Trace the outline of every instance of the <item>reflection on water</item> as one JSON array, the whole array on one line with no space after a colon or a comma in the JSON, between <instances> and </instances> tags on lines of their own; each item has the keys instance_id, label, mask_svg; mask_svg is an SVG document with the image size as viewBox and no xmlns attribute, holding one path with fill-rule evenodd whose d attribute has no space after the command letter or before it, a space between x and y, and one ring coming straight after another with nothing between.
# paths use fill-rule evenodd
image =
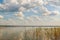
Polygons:
<instances>
[{"instance_id":1,"label":"reflection on water","mask_svg":"<svg viewBox=\"0 0 60 40\"><path fill-rule=\"evenodd\" d=\"M52 27L0 27L0 40L60 40L60 28Z\"/></svg>"}]
</instances>

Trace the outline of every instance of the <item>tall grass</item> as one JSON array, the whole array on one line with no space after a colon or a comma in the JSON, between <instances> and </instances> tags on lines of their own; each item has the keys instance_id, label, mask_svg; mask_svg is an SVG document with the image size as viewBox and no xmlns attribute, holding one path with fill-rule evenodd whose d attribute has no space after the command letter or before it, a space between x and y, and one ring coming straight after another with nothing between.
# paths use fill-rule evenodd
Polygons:
<instances>
[{"instance_id":1,"label":"tall grass","mask_svg":"<svg viewBox=\"0 0 60 40\"><path fill-rule=\"evenodd\" d=\"M0 30L0 40L60 40L60 28L33 28L35 29L30 29L22 31L14 32L6 32L8 31L1 32Z\"/></svg>"}]
</instances>

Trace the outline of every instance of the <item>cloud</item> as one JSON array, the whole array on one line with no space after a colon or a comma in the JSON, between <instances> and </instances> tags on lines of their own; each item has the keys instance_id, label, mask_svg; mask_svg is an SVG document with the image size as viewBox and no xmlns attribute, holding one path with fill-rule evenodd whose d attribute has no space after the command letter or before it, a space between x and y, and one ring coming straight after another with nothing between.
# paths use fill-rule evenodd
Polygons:
<instances>
[{"instance_id":1,"label":"cloud","mask_svg":"<svg viewBox=\"0 0 60 40\"><path fill-rule=\"evenodd\" d=\"M49 2L44 2L45 5L49 4L47 3Z\"/></svg>"},{"instance_id":2,"label":"cloud","mask_svg":"<svg viewBox=\"0 0 60 40\"><path fill-rule=\"evenodd\" d=\"M6 3L10 3L8 4L12 3L15 4L13 3L18 4L17 0L5 0L2 2Z\"/></svg>"},{"instance_id":3,"label":"cloud","mask_svg":"<svg viewBox=\"0 0 60 40\"><path fill-rule=\"evenodd\" d=\"M16 16L20 17L24 17L23 13L21 12L19 12L15 14Z\"/></svg>"},{"instance_id":4,"label":"cloud","mask_svg":"<svg viewBox=\"0 0 60 40\"><path fill-rule=\"evenodd\" d=\"M23 11L22 12L27 9L23 7L21 7L20 6L19 11Z\"/></svg>"},{"instance_id":5,"label":"cloud","mask_svg":"<svg viewBox=\"0 0 60 40\"><path fill-rule=\"evenodd\" d=\"M17 25L18 23L17 24L16 20L13 19L3 20L4 19L0 20L0 25Z\"/></svg>"},{"instance_id":6,"label":"cloud","mask_svg":"<svg viewBox=\"0 0 60 40\"><path fill-rule=\"evenodd\" d=\"M27 19L25 23L25 25L40 25L41 22L42 24L42 20L39 16L33 15L34 16L27 17Z\"/></svg>"},{"instance_id":7,"label":"cloud","mask_svg":"<svg viewBox=\"0 0 60 40\"><path fill-rule=\"evenodd\" d=\"M2 10L6 9L6 6L2 4L0 4L0 10Z\"/></svg>"},{"instance_id":8,"label":"cloud","mask_svg":"<svg viewBox=\"0 0 60 40\"><path fill-rule=\"evenodd\" d=\"M36 0L36 1L39 5L43 5L44 3L44 1L42 0Z\"/></svg>"},{"instance_id":9,"label":"cloud","mask_svg":"<svg viewBox=\"0 0 60 40\"><path fill-rule=\"evenodd\" d=\"M56 6L60 6L60 0L50 0L48 1L51 5L52 4Z\"/></svg>"},{"instance_id":10,"label":"cloud","mask_svg":"<svg viewBox=\"0 0 60 40\"><path fill-rule=\"evenodd\" d=\"M12 25L24 24L25 25L25 24L28 25L31 24L31 25L42 25L42 24L46 24L47 21L47 24L52 23L51 20L57 19L55 18L52 19L52 16L55 16L60 14L60 12L58 10L53 10L53 11L51 11L49 10L50 8L46 7L48 5L49 6L50 5L60 6L60 1L58 1L58 0L54 1L54 0L4 0L4 3L3 4L0 4L0 11L4 11L4 12L16 12L16 13L10 13L15 15L13 15L13 18L11 19L10 18L8 20L0 20L1 22L0 24L2 23L2 24L6 24L7 25L7 24L11 24ZM25 15L24 12L26 12L27 9L28 13L26 13L28 16ZM2 15L0 15L0 19L2 18L5 18ZM30 9L33 13L29 14ZM36 13L36 14L33 14L33 13ZM55 21L53 21L53 24ZM41 15L41 14L43 14ZM15 17L17 17L15 18ZM15 20L15 19L17 19ZM21 20L21 19L23 19ZM36 8L36 9L35 8ZM10 15L10 14L9 14ZM29 15L28 15L29 14ZM29 15L30 15L30 16Z\"/></svg>"},{"instance_id":11,"label":"cloud","mask_svg":"<svg viewBox=\"0 0 60 40\"><path fill-rule=\"evenodd\" d=\"M3 4L0 4L0 8L1 10L0 11L9 12L14 12L18 11L18 10L20 7L21 6L17 4L20 4L16 1L18 0L4 0Z\"/></svg>"},{"instance_id":12,"label":"cloud","mask_svg":"<svg viewBox=\"0 0 60 40\"><path fill-rule=\"evenodd\" d=\"M51 15L59 15L60 13L59 11L55 10L56 11L52 11Z\"/></svg>"},{"instance_id":13,"label":"cloud","mask_svg":"<svg viewBox=\"0 0 60 40\"><path fill-rule=\"evenodd\" d=\"M4 18L1 14L0 16L0 19Z\"/></svg>"},{"instance_id":14,"label":"cloud","mask_svg":"<svg viewBox=\"0 0 60 40\"><path fill-rule=\"evenodd\" d=\"M43 5L44 3L44 1L42 0L23 0L25 1L21 0L5 0L4 3L5 4L1 4L0 8L1 9L2 8L2 12L4 9L5 13L6 11L9 12L17 12L24 11L28 9L33 9L34 7L41 6L39 7L43 10L42 11L46 10ZM34 10L33 12L37 13L38 12ZM46 5L48 2L45 2ZM2 7L1 7L2 5L4 6ZM42 6L43 6L43 7L42 8Z\"/></svg>"},{"instance_id":15,"label":"cloud","mask_svg":"<svg viewBox=\"0 0 60 40\"><path fill-rule=\"evenodd\" d=\"M4 4L1 4L0 6L0 10L2 7L2 10L9 12L13 12L20 11L18 10L22 7L28 9L32 8L38 5L39 3L39 5L43 5L43 1L41 0L42 1L37 0L33 1L33 0L28 1L30 0L23 0L25 1L21 0L4 0ZM33 3L34 2L36 3ZM4 10L4 8L5 8L5 9Z\"/></svg>"},{"instance_id":16,"label":"cloud","mask_svg":"<svg viewBox=\"0 0 60 40\"><path fill-rule=\"evenodd\" d=\"M9 12L14 12L18 11L19 7L19 5L13 4L0 4L0 11Z\"/></svg>"},{"instance_id":17,"label":"cloud","mask_svg":"<svg viewBox=\"0 0 60 40\"><path fill-rule=\"evenodd\" d=\"M57 11L50 11L52 12L49 11L43 14L45 16L56 16L60 14L60 12L56 10Z\"/></svg>"},{"instance_id":18,"label":"cloud","mask_svg":"<svg viewBox=\"0 0 60 40\"><path fill-rule=\"evenodd\" d=\"M50 17L43 17L42 19L40 16L36 16L36 15L30 16L30 17L29 16L26 19L20 20L20 19L13 19L11 18L12 19L4 20L2 19L2 20L0 20L0 26L2 23L3 25L29 25L32 26L32 25L40 26L40 25L59 25L58 23L60 22L57 20L55 21L55 20L53 20L54 18L50 18ZM52 20L51 19L52 19ZM52 21L53 20L53 21Z\"/></svg>"},{"instance_id":19,"label":"cloud","mask_svg":"<svg viewBox=\"0 0 60 40\"><path fill-rule=\"evenodd\" d=\"M16 16L20 19L24 19L24 15L23 12L19 12L14 15Z\"/></svg>"},{"instance_id":20,"label":"cloud","mask_svg":"<svg viewBox=\"0 0 60 40\"><path fill-rule=\"evenodd\" d=\"M38 13L38 11L33 9L31 10L35 13Z\"/></svg>"}]
</instances>

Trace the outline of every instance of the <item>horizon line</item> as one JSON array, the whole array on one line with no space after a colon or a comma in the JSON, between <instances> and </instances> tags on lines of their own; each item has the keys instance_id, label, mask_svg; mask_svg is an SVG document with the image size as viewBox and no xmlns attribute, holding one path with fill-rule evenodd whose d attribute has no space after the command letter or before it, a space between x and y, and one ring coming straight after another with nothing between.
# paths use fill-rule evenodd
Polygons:
<instances>
[{"instance_id":1,"label":"horizon line","mask_svg":"<svg viewBox=\"0 0 60 40\"><path fill-rule=\"evenodd\" d=\"M60 27L60 25L0 25L0 27Z\"/></svg>"}]
</instances>

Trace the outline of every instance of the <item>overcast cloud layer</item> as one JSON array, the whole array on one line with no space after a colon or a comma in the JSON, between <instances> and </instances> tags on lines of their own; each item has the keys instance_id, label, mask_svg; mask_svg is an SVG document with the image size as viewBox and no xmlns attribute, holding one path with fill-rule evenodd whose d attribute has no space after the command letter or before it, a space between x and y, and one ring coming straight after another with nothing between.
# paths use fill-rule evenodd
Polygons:
<instances>
[{"instance_id":1,"label":"overcast cloud layer","mask_svg":"<svg viewBox=\"0 0 60 40\"><path fill-rule=\"evenodd\" d=\"M0 25L60 25L60 1L58 0L4 0L3 3L0 3Z\"/></svg>"}]
</instances>

